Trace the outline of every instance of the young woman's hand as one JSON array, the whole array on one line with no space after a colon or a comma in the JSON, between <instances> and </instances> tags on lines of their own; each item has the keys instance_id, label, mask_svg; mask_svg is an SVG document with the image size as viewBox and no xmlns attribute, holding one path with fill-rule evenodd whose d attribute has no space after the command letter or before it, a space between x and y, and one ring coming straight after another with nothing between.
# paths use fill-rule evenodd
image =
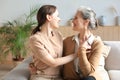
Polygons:
<instances>
[{"instance_id":1,"label":"young woman's hand","mask_svg":"<svg viewBox=\"0 0 120 80\"><path fill-rule=\"evenodd\" d=\"M29 66L30 75L31 74L37 74L37 70L35 66L34 67L34 63L30 63Z\"/></svg>"}]
</instances>

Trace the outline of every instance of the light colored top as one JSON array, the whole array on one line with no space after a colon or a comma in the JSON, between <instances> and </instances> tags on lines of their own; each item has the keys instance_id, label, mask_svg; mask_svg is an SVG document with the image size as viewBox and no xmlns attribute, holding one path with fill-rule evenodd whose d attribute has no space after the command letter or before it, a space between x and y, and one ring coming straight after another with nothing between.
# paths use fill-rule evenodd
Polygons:
<instances>
[{"instance_id":1,"label":"light colored top","mask_svg":"<svg viewBox=\"0 0 120 80\"><path fill-rule=\"evenodd\" d=\"M75 52L77 55L78 49L80 45L79 40L80 42L78 35L75 35L72 40L75 40L75 44L76 42L75 47ZM80 70L79 61L79 57L77 57L74 61L75 70L78 74ZM89 45L93 45L92 44L95 38L91 33L91 35L88 39L87 41Z\"/></svg>"},{"instance_id":2,"label":"light colored top","mask_svg":"<svg viewBox=\"0 0 120 80\"><path fill-rule=\"evenodd\" d=\"M51 37L47 36L40 32L38 32L30 37L30 41L29 39L30 44L30 48L33 55L33 61L39 72L39 75L55 76L59 76L60 72L59 73L60 69L60 65L59 67L49 67L51 66L47 65L47 62L45 65L45 62L44 57L48 55L53 56L51 57L57 58L62 56L63 46L63 41L62 37L60 33L56 31L53 31L53 34L55 34Z\"/></svg>"}]
</instances>

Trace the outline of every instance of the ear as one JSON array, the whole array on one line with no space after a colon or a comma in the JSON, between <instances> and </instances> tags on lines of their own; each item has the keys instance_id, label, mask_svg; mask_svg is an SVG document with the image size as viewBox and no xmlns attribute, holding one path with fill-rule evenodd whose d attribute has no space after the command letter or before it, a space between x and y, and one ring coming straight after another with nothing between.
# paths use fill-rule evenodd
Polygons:
<instances>
[{"instance_id":1,"label":"ear","mask_svg":"<svg viewBox=\"0 0 120 80\"><path fill-rule=\"evenodd\" d=\"M87 27L89 24L90 20L88 19L87 20L86 19L84 23Z\"/></svg>"},{"instance_id":2,"label":"ear","mask_svg":"<svg viewBox=\"0 0 120 80\"><path fill-rule=\"evenodd\" d=\"M50 21L52 18L50 15L46 15L47 20Z\"/></svg>"}]
</instances>

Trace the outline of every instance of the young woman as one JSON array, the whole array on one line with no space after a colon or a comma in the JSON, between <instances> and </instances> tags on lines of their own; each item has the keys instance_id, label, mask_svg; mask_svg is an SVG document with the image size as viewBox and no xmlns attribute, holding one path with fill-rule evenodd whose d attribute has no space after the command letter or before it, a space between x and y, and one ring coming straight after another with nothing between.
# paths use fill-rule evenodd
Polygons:
<instances>
[{"instance_id":1,"label":"young woman","mask_svg":"<svg viewBox=\"0 0 120 80\"><path fill-rule=\"evenodd\" d=\"M38 25L32 32L32 34L30 38L30 48L33 55L33 63L30 64L30 67L34 67L30 69L32 74L31 75L30 79L33 80L61 80L60 73L61 65L65 64L71 61L75 58L76 55L74 54L69 55L64 57L62 57L63 47L63 39L60 33L54 30L60 26L58 24L60 20L58 11L56 7L57 6L51 5L43 5L39 10L37 14L37 17Z\"/></svg>"},{"instance_id":2,"label":"young woman","mask_svg":"<svg viewBox=\"0 0 120 80\"><path fill-rule=\"evenodd\" d=\"M73 30L79 32L77 35L71 36L65 39L64 42L64 47L63 52L64 50L64 56L75 53L76 54L78 55L78 58L77 58L73 61L64 65L64 79L67 80L109 80L108 74L107 73L104 68L104 65L100 63L100 60L104 60L102 53L102 50L104 45L100 37L98 36L93 35L90 29L95 29L97 26L96 16L95 12L91 9L87 7L80 7L76 13L76 14L73 20Z\"/></svg>"}]
</instances>

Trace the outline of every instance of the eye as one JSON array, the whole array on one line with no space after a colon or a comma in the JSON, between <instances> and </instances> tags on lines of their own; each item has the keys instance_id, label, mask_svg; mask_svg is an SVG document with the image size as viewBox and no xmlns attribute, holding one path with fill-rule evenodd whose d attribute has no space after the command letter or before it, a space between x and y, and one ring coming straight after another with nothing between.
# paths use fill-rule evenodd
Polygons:
<instances>
[{"instance_id":1,"label":"eye","mask_svg":"<svg viewBox=\"0 0 120 80\"><path fill-rule=\"evenodd\" d=\"M77 19L77 17L74 17L73 20Z\"/></svg>"}]
</instances>

